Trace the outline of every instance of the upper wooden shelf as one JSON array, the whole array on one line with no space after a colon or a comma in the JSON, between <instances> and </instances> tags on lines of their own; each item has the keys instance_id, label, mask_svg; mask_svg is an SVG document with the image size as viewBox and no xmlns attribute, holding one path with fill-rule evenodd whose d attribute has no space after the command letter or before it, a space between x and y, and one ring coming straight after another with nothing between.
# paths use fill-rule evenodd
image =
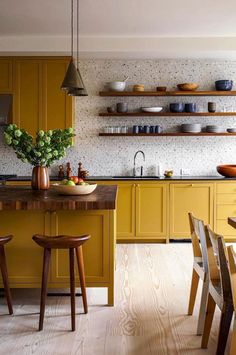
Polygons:
<instances>
[{"instance_id":1,"label":"upper wooden shelf","mask_svg":"<svg viewBox=\"0 0 236 355\"><path fill-rule=\"evenodd\" d=\"M110 96L116 97L123 96L236 96L236 91L219 91L213 90L215 91L167 91L163 92L153 91L141 91L143 92L129 91L118 92L110 91L100 91L98 95L103 96L109 97Z\"/></svg>"},{"instance_id":2,"label":"upper wooden shelf","mask_svg":"<svg viewBox=\"0 0 236 355\"><path fill-rule=\"evenodd\" d=\"M167 132L165 133L148 133L150 134L142 133L135 134L133 133L99 133L99 136L115 137L119 136L128 137L137 137L141 136L145 137L156 136L193 136L191 137L198 136L236 136L236 133L229 133L225 132L219 133L210 133L206 132L194 133L172 132Z\"/></svg>"},{"instance_id":3,"label":"upper wooden shelf","mask_svg":"<svg viewBox=\"0 0 236 355\"><path fill-rule=\"evenodd\" d=\"M164 117L183 116L183 117L188 116L236 116L236 112L217 112L213 113L207 112L197 112L191 113L183 112L179 113L165 112L152 113L142 112L135 112L119 113L115 112L115 113L102 112L98 114L100 115L98 116L107 117L111 116L114 117L137 117L135 116L142 117L152 117L150 116Z\"/></svg>"}]
</instances>

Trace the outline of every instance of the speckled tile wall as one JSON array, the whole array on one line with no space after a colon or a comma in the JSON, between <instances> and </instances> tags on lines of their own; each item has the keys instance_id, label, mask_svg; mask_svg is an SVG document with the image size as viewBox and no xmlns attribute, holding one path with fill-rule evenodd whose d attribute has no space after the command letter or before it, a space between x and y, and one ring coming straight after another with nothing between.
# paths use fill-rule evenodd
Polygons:
<instances>
[{"instance_id":1,"label":"speckled tile wall","mask_svg":"<svg viewBox=\"0 0 236 355\"><path fill-rule=\"evenodd\" d=\"M104 98L98 96L98 92L103 89L104 83L114 80L122 80L129 75L129 85L136 83L143 83L147 89L153 89L158 85L167 86L169 90L175 88L177 83L186 82L195 82L200 83L200 89L206 90L213 89L215 80L222 79L233 79L236 85L236 61L192 60L160 60L85 60L81 62L81 71L89 93L88 97L76 98L75 128L77 135L75 147L71 148L64 162L70 160L75 173L77 168L77 163L81 160L92 175L113 175L126 173L131 171L133 164L133 157L135 152L140 149L146 153L145 174L155 173L155 168L160 163L163 169L173 168L176 175L179 175L181 168L189 169L192 175L216 175L215 166L222 163L236 163L236 137L122 137L118 138L112 137L99 137L98 133L106 126L145 124L155 125L160 124L164 130L172 131L183 122L194 122L201 123L203 127L208 124L219 124L223 128L236 127L236 117L152 117L126 118L98 117L98 111L105 111L107 106L120 102L127 102L131 110L142 106L155 105L167 106L171 102L196 102L200 110L207 111L207 101L215 101L217 105L217 110L227 109L236 111L236 98L224 97L215 98L211 97L160 98L156 97L124 98ZM12 150L5 146L1 137L0 146L0 173L16 173L20 175L31 174L31 167L18 161ZM52 167L52 173L56 172L56 167Z\"/></svg>"}]
</instances>

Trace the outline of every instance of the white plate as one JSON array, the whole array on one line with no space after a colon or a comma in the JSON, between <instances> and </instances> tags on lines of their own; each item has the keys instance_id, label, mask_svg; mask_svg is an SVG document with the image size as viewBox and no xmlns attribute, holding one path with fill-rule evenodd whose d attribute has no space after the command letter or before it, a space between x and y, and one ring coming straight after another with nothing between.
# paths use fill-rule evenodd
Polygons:
<instances>
[{"instance_id":1,"label":"white plate","mask_svg":"<svg viewBox=\"0 0 236 355\"><path fill-rule=\"evenodd\" d=\"M142 111L144 112L148 112L153 113L151 112L155 113L160 112L163 110L163 107L141 107Z\"/></svg>"},{"instance_id":2,"label":"white plate","mask_svg":"<svg viewBox=\"0 0 236 355\"><path fill-rule=\"evenodd\" d=\"M73 186L57 184L53 184L52 186L59 194L64 195L86 195L91 193L96 189L97 185L98 184L81 185L77 185Z\"/></svg>"}]
</instances>

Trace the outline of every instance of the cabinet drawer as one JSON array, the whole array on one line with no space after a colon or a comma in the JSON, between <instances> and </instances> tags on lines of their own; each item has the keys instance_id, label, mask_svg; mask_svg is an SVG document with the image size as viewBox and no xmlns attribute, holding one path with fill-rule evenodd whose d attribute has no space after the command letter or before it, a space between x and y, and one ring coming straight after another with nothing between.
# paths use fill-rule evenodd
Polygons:
<instances>
[{"instance_id":1,"label":"cabinet drawer","mask_svg":"<svg viewBox=\"0 0 236 355\"><path fill-rule=\"evenodd\" d=\"M236 236L236 229L232 227L228 224L227 219L225 220L217 220L216 223L216 233L217 233L223 236Z\"/></svg>"},{"instance_id":2,"label":"cabinet drawer","mask_svg":"<svg viewBox=\"0 0 236 355\"><path fill-rule=\"evenodd\" d=\"M235 193L236 195L236 183L217 183L217 185L216 192L219 193Z\"/></svg>"},{"instance_id":3,"label":"cabinet drawer","mask_svg":"<svg viewBox=\"0 0 236 355\"><path fill-rule=\"evenodd\" d=\"M236 206L236 193L234 194L226 194L228 193L224 194L223 193L221 194L217 194L216 196L216 200L218 205L223 204L229 204L233 205L234 203Z\"/></svg>"},{"instance_id":4,"label":"cabinet drawer","mask_svg":"<svg viewBox=\"0 0 236 355\"><path fill-rule=\"evenodd\" d=\"M216 212L217 217L215 218L220 219L227 219L228 217L232 217L236 216L236 205L230 204L232 205L218 205L217 208L217 214Z\"/></svg>"}]
</instances>

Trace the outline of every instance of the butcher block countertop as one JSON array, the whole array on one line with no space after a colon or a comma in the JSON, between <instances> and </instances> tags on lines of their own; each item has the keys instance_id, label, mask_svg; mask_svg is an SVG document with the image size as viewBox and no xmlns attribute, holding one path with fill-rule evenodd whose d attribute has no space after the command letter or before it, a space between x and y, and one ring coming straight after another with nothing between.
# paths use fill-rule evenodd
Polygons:
<instances>
[{"instance_id":1,"label":"butcher block countertop","mask_svg":"<svg viewBox=\"0 0 236 355\"><path fill-rule=\"evenodd\" d=\"M0 210L47 210L51 211L60 210L112 210L116 209L117 190L117 186L110 186L98 185L94 192L88 195L70 196L59 195L53 188L43 191L32 190L30 186L0 186Z\"/></svg>"}]
</instances>

